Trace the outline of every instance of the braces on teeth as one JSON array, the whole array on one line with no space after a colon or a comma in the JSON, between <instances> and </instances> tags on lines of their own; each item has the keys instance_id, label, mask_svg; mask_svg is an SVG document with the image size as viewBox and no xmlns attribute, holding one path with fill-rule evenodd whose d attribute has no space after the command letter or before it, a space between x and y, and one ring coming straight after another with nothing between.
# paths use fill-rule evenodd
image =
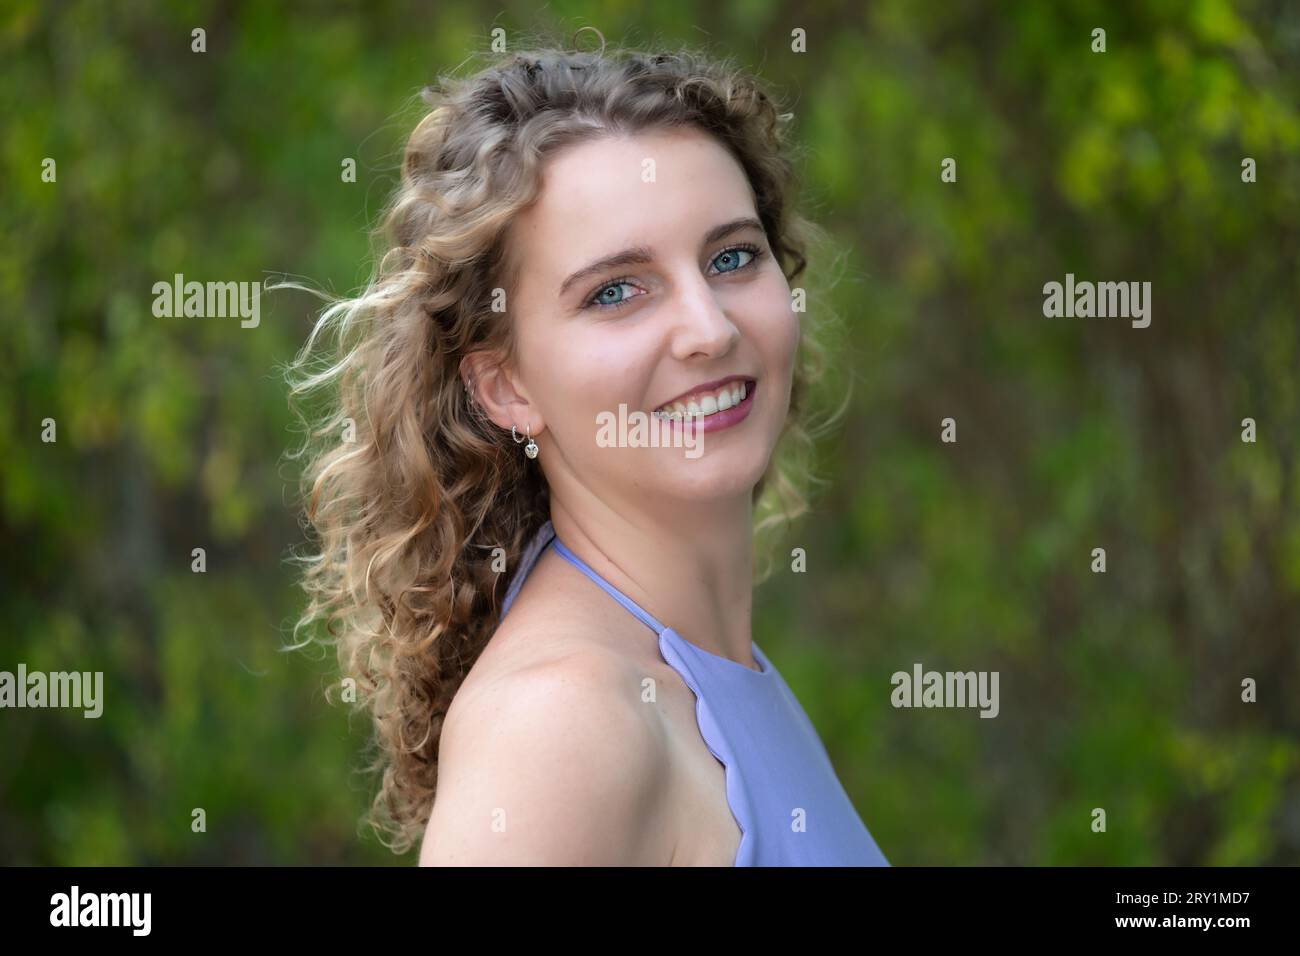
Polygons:
<instances>
[{"instance_id":1,"label":"braces on teeth","mask_svg":"<svg viewBox=\"0 0 1300 956\"><path fill-rule=\"evenodd\" d=\"M667 421L671 420L676 421L699 419L712 416L718 412L726 410L720 406L715 407L714 411L706 413L702 408L697 406L697 410L693 413L688 409L684 411L655 410L651 413L654 417ZM742 385L738 393L740 397L735 399L727 408L734 408L748 396L749 387L747 383Z\"/></svg>"}]
</instances>

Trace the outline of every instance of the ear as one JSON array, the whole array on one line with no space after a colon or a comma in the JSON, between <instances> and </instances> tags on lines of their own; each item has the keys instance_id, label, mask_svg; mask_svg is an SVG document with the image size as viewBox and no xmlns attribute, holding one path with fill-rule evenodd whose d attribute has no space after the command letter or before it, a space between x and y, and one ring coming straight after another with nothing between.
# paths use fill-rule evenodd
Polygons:
<instances>
[{"instance_id":1,"label":"ear","mask_svg":"<svg viewBox=\"0 0 1300 956\"><path fill-rule=\"evenodd\" d=\"M534 438L541 433L545 426L534 405L529 401L526 391L516 372L506 367L492 355L482 351L467 354L460 363L461 376L468 386L470 395L492 422L508 432L513 425L521 436L530 428Z\"/></svg>"}]
</instances>

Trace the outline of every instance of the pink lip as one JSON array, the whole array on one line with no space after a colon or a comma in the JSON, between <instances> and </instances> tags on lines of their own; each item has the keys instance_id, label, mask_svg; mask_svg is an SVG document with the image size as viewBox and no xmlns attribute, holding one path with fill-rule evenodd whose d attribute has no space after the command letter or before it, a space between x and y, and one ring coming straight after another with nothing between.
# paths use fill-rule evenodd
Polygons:
<instances>
[{"instance_id":1,"label":"pink lip","mask_svg":"<svg viewBox=\"0 0 1300 956\"><path fill-rule=\"evenodd\" d=\"M661 419L661 425L667 425L676 428L684 428L689 425L699 432L712 432L732 427L745 419L751 411L758 383L750 379L746 396L739 404L701 419Z\"/></svg>"}]
</instances>

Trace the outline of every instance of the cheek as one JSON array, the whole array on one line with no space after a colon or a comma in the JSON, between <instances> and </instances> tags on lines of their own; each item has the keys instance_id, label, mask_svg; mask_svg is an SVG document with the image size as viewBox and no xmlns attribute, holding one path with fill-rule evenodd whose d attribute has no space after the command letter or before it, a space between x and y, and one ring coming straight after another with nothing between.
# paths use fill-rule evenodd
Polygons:
<instances>
[{"instance_id":1,"label":"cheek","mask_svg":"<svg viewBox=\"0 0 1300 956\"><path fill-rule=\"evenodd\" d=\"M576 403L584 407L608 407L616 412L618 402L636 402L640 397L636 391L648 378L650 361L656 353L654 341L639 341L635 336L611 334L605 335L588 331L586 343L577 350L566 352L556 373L562 387L573 396Z\"/></svg>"},{"instance_id":2,"label":"cheek","mask_svg":"<svg viewBox=\"0 0 1300 956\"><path fill-rule=\"evenodd\" d=\"M770 303L764 315L760 333L760 347L769 377L768 386L770 399L776 403L775 407L788 410L795 365L801 337L801 314L794 311L788 298Z\"/></svg>"},{"instance_id":3,"label":"cheek","mask_svg":"<svg viewBox=\"0 0 1300 956\"><path fill-rule=\"evenodd\" d=\"M763 350L774 367L779 369L792 367L800 336L800 315L793 310L788 282L779 271L774 270L760 286L755 287L754 316L761 316L757 332L761 337Z\"/></svg>"},{"instance_id":4,"label":"cheek","mask_svg":"<svg viewBox=\"0 0 1300 956\"><path fill-rule=\"evenodd\" d=\"M552 348L553 363L546 373L550 393L558 398L550 413L554 418L557 433L593 448L600 428L599 416L605 412L618 417L620 404L625 404L629 413L640 408L646 398L644 392L649 373L646 358L656 355L653 347L626 336L605 335L589 330L582 343Z\"/></svg>"},{"instance_id":5,"label":"cheek","mask_svg":"<svg viewBox=\"0 0 1300 956\"><path fill-rule=\"evenodd\" d=\"M760 338L760 346L772 371L788 374L793 367L801 335L801 316L792 309L788 299L769 302L757 331Z\"/></svg>"},{"instance_id":6,"label":"cheek","mask_svg":"<svg viewBox=\"0 0 1300 956\"><path fill-rule=\"evenodd\" d=\"M793 366L794 358L798 348L801 337L801 313L795 312L791 309L787 309L784 318L784 326L786 333L786 341L787 361L789 365Z\"/></svg>"}]
</instances>

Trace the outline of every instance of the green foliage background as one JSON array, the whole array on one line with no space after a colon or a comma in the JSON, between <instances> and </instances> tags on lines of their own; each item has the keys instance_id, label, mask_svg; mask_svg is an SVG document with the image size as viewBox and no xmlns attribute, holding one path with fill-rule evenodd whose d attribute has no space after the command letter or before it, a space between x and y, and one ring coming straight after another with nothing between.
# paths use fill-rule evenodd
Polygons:
<instances>
[{"instance_id":1,"label":"green foliage background","mask_svg":"<svg viewBox=\"0 0 1300 956\"><path fill-rule=\"evenodd\" d=\"M302 540L283 452L296 439L278 371L308 331L313 300L268 295L256 330L229 319L154 319L151 286L171 278L254 282L284 272L348 292L369 275L367 229L391 187L417 88L488 47L491 33L599 26L610 42L704 44L753 68L791 98L806 158L807 210L832 232L846 268L812 264L850 333L841 354L854 391L843 429L821 447L828 488L789 544L807 549L809 574L780 574L756 596L755 636L805 703L863 817L894 864L1227 864L1300 862L1300 475L1296 472L1300 414L1300 6L1283 2L1149 0L1119 4L926 2L555 3L541 20L528 5L373 3L348 13L323 4L6 2L0 15L4 254L0 255L0 516L3 611L0 670L103 670L107 706L97 721L59 710L0 712L0 861L25 864L414 862L395 858L357 825L371 786L355 772L369 727L322 699L333 659L277 652L302 602L284 558ZM1152 281L1153 323L1042 317L1042 285L1070 272L1080 279ZM1001 715L890 707L891 673L926 669L1000 671ZM940 420L958 419L958 443L939 442ZM940 183L942 158L958 159L958 182ZM1108 573L1090 572L1092 548L1107 548ZM207 548L207 574L190 572L192 548ZM358 159L358 182L339 181L344 157ZM191 53L191 29L207 29L207 53ZM1242 678L1258 681L1258 703L1241 702ZM207 833L190 832L192 808L207 810ZM1092 808L1107 810L1107 833L1091 832ZM1244 417L1258 422L1258 443L1240 440ZM1257 161L1258 183L1240 181L1245 156ZM39 440L44 418L57 420L57 443ZM1107 52L1091 52L1093 28L1107 29ZM43 158L57 160L57 183L41 181ZM791 51L793 29L807 31L807 53Z\"/></svg>"}]
</instances>

